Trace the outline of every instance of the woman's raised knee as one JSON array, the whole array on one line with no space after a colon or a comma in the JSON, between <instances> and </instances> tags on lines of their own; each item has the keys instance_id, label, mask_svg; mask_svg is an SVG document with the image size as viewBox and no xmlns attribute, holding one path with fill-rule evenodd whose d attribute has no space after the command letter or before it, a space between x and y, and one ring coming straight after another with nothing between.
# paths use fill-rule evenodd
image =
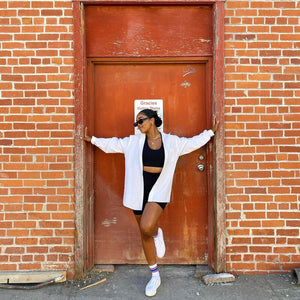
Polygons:
<instances>
[{"instance_id":1,"label":"woman's raised knee","mask_svg":"<svg viewBox=\"0 0 300 300\"><path fill-rule=\"evenodd\" d=\"M142 222L140 224L140 230L142 235L149 236L153 236L154 234L154 232L155 226L154 226L151 224L146 224Z\"/></svg>"}]
</instances>

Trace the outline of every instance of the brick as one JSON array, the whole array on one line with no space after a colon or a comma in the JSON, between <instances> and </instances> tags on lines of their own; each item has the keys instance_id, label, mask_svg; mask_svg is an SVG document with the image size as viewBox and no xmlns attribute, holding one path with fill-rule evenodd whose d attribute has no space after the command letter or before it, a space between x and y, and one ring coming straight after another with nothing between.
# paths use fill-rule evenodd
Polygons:
<instances>
[{"instance_id":1,"label":"brick","mask_svg":"<svg viewBox=\"0 0 300 300\"><path fill-rule=\"evenodd\" d=\"M5 10L0 10L0 17L12 17L16 16L16 10L11 10L7 9Z\"/></svg>"},{"instance_id":2,"label":"brick","mask_svg":"<svg viewBox=\"0 0 300 300\"><path fill-rule=\"evenodd\" d=\"M26 42L26 48L47 48L47 42L39 42L35 41L33 42L29 41L31 42Z\"/></svg>"},{"instance_id":3,"label":"brick","mask_svg":"<svg viewBox=\"0 0 300 300\"><path fill-rule=\"evenodd\" d=\"M282 179L282 184L285 185L290 185L288 186L295 185L300 185L300 179Z\"/></svg>"},{"instance_id":4,"label":"brick","mask_svg":"<svg viewBox=\"0 0 300 300\"><path fill-rule=\"evenodd\" d=\"M271 262L273 263L257 263L257 268L260 270L267 270L269 271L274 270L278 270L280 269L280 265L281 264L277 263Z\"/></svg>"},{"instance_id":5,"label":"brick","mask_svg":"<svg viewBox=\"0 0 300 300\"><path fill-rule=\"evenodd\" d=\"M235 270L255 270L255 264L253 263L246 263L248 262L243 263L239 262L240 263L232 263L232 269Z\"/></svg>"},{"instance_id":6,"label":"brick","mask_svg":"<svg viewBox=\"0 0 300 300\"><path fill-rule=\"evenodd\" d=\"M280 180L272 179L266 179L264 180L259 180L258 182L259 186L280 186Z\"/></svg>"},{"instance_id":7,"label":"brick","mask_svg":"<svg viewBox=\"0 0 300 300\"><path fill-rule=\"evenodd\" d=\"M43 66L41 67L37 67L37 73L58 73L58 68L54 66Z\"/></svg>"},{"instance_id":8,"label":"brick","mask_svg":"<svg viewBox=\"0 0 300 300\"><path fill-rule=\"evenodd\" d=\"M18 42L3 42L2 45L3 48L6 49L14 49L19 48L23 49L24 47L24 43Z\"/></svg>"},{"instance_id":9,"label":"brick","mask_svg":"<svg viewBox=\"0 0 300 300\"><path fill-rule=\"evenodd\" d=\"M300 147L298 146L280 146L280 152L294 152L299 153Z\"/></svg>"},{"instance_id":10,"label":"brick","mask_svg":"<svg viewBox=\"0 0 300 300\"><path fill-rule=\"evenodd\" d=\"M47 97L47 92L45 91L25 91L25 97Z\"/></svg>"},{"instance_id":11,"label":"brick","mask_svg":"<svg viewBox=\"0 0 300 300\"><path fill-rule=\"evenodd\" d=\"M50 247L50 252L53 253L71 253L72 251L72 247L68 246L53 246L55 247Z\"/></svg>"},{"instance_id":12,"label":"brick","mask_svg":"<svg viewBox=\"0 0 300 300\"><path fill-rule=\"evenodd\" d=\"M50 219L50 213L34 212L29 212L28 215L28 219L31 220L41 220Z\"/></svg>"},{"instance_id":13,"label":"brick","mask_svg":"<svg viewBox=\"0 0 300 300\"><path fill-rule=\"evenodd\" d=\"M14 221L14 228L35 228L36 226L36 221Z\"/></svg>"},{"instance_id":14,"label":"brick","mask_svg":"<svg viewBox=\"0 0 300 300\"><path fill-rule=\"evenodd\" d=\"M296 253L296 251L295 247L290 247L284 246L286 247L274 247L274 253Z\"/></svg>"},{"instance_id":15,"label":"brick","mask_svg":"<svg viewBox=\"0 0 300 300\"><path fill-rule=\"evenodd\" d=\"M245 188L245 193L248 194L266 194L266 188L255 187L255 188L253 187L251 188Z\"/></svg>"},{"instance_id":16,"label":"brick","mask_svg":"<svg viewBox=\"0 0 300 300\"><path fill-rule=\"evenodd\" d=\"M264 229L252 229L252 233L253 235L264 236L274 236L275 234L275 230L273 229L268 229L262 228Z\"/></svg>"},{"instance_id":17,"label":"brick","mask_svg":"<svg viewBox=\"0 0 300 300\"><path fill-rule=\"evenodd\" d=\"M10 34L0 34L0 41L11 41L13 38L14 37Z\"/></svg>"},{"instance_id":18,"label":"brick","mask_svg":"<svg viewBox=\"0 0 300 300\"><path fill-rule=\"evenodd\" d=\"M34 257L34 261L43 262L45 261L45 256L43 255L35 255Z\"/></svg>"},{"instance_id":19,"label":"brick","mask_svg":"<svg viewBox=\"0 0 300 300\"><path fill-rule=\"evenodd\" d=\"M297 195L276 195L275 197L275 201L278 202L297 202Z\"/></svg>"},{"instance_id":20,"label":"brick","mask_svg":"<svg viewBox=\"0 0 300 300\"><path fill-rule=\"evenodd\" d=\"M29 230L19 229L10 229L8 230L7 231L7 236L27 236L29 234Z\"/></svg>"},{"instance_id":21,"label":"brick","mask_svg":"<svg viewBox=\"0 0 300 300\"><path fill-rule=\"evenodd\" d=\"M20 9L19 11L18 9L18 16L39 16L40 14L39 10L26 10L28 9L24 10Z\"/></svg>"},{"instance_id":22,"label":"brick","mask_svg":"<svg viewBox=\"0 0 300 300\"><path fill-rule=\"evenodd\" d=\"M32 1L32 8L53 8L53 6L54 2L52 1Z\"/></svg>"},{"instance_id":23,"label":"brick","mask_svg":"<svg viewBox=\"0 0 300 300\"><path fill-rule=\"evenodd\" d=\"M60 195L61 196L54 195L56 196L48 196L47 198L48 202L56 202L60 203L65 202L69 203L70 200L68 196L64 196Z\"/></svg>"},{"instance_id":24,"label":"brick","mask_svg":"<svg viewBox=\"0 0 300 300\"><path fill-rule=\"evenodd\" d=\"M21 75L12 75L2 74L1 76L1 80L4 81L23 81L23 76Z\"/></svg>"},{"instance_id":25,"label":"brick","mask_svg":"<svg viewBox=\"0 0 300 300\"><path fill-rule=\"evenodd\" d=\"M284 187L269 187L268 189L269 193L276 194L289 194L290 192L290 188Z\"/></svg>"},{"instance_id":26,"label":"brick","mask_svg":"<svg viewBox=\"0 0 300 300\"><path fill-rule=\"evenodd\" d=\"M33 255L23 255L22 257L22 261L25 262L32 262L33 260Z\"/></svg>"},{"instance_id":27,"label":"brick","mask_svg":"<svg viewBox=\"0 0 300 300\"><path fill-rule=\"evenodd\" d=\"M6 247L5 252L5 253L10 254L21 254L25 253L25 248L23 247Z\"/></svg>"},{"instance_id":28,"label":"brick","mask_svg":"<svg viewBox=\"0 0 300 300\"><path fill-rule=\"evenodd\" d=\"M280 212L280 217L285 219L296 219L294 220L300 219L299 217L300 213L300 212L294 212L290 211L292 212ZM287 224L289 224L289 226L294 226L292 225L290 224L296 224L298 223L294 221L290 221L286 220Z\"/></svg>"},{"instance_id":29,"label":"brick","mask_svg":"<svg viewBox=\"0 0 300 300\"><path fill-rule=\"evenodd\" d=\"M25 1L9 1L8 4L9 4L9 8L30 8L30 3Z\"/></svg>"},{"instance_id":30,"label":"brick","mask_svg":"<svg viewBox=\"0 0 300 300\"><path fill-rule=\"evenodd\" d=\"M272 202L273 200L273 196L271 195L251 195L251 201L256 202Z\"/></svg>"},{"instance_id":31,"label":"brick","mask_svg":"<svg viewBox=\"0 0 300 300\"><path fill-rule=\"evenodd\" d=\"M58 40L59 38L59 34L54 33L50 34L52 33L47 34L49 33L45 34L39 34L38 36L38 40Z\"/></svg>"},{"instance_id":32,"label":"brick","mask_svg":"<svg viewBox=\"0 0 300 300\"><path fill-rule=\"evenodd\" d=\"M56 50L37 50L36 52L36 56L58 56L58 51Z\"/></svg>"},{"instance_id":33,"label":"brick","mask_svg":"<svg viewBox=\"0 0 300 300\"><path fill-rule=\"evenodd\" d=\"M17 264L13 264L9 263L11 264L0 264L0 270L5 271L16 271L17 269Z\"/></svg>"},{"instance_id":34,"label":"brick","mask_svg":"<svg viewBox=\"0 0 300 300\"><path fill-rule=\"evenodd\" d=\"M15 239L16 246L17 245L36 245L38 240L36 239L38 238L21 238L19 237Z\"/></svg>"},{"instance_id":35,"label":"brick","mask_svg":"<svg viewBox=\"0 0 300 300\"><path fill-rule=\"evenodd\" d=\"M299 245L300 243L300 238L289 238L288 240L288 244L291 245Z\"/></svg>"},{"instance_id":36,"label":"brick","mask_svg":"<svg viewBox=\"0 0 300 300\"><path fill-rule=\"evenodd\" d=\"M283 227L284 225L284 220L263 220L262 222L262 226L265 227Z\"/></svg>"},{"instance_id":37,"label":"brick","mask_svg":"<svg viewBox=\"0 0 300 300\"><path fill-rule=\"evenodd\" d=\"M33 83L15 83L14 85L15 89L25 90L28 89L35 89L36 85Z\"/></svg>"},{"instance_id":38,"label":"brick","mask_svg":"<svg viewBox=\"0 0 300 300\"><path fill-rule=\"evenodd\" d=\"M44 16L62 16L62 10L58 9L44 9L46 10L41 10L41 15Z\"/></svg>"},{"instance_id":39,"label":"brick","mask_svg":"<svg viewBox=\"0 0 300 300\"><path fill-rule=\"evenodd\" d=\"M36 263L28 264L23 263L19 264L19 269L22 270L41 270L41 264Z\"/></svg>"},{"instance_id":40,"label":"brick","mask_svg":"<svg viewBox=\"0 0 300 300\"><path fill-rule=\"evenodd\" d=\"M27 213L6 213L5 215L5 219L8 220L26 220L27 215L25 214Z\"/></svg>"},{"instance_id":41,"label":"brick","mask_svg":"<svg viewBox=\"0 0 300 300\"><path fill-rule=\"evenodd\" d=\"M55 220L68 220L66 219L73 220L74 218L74 213L65 213L62 212L58 213L52 213L52 219Z\"/></svg>"},{"instance_id":42,"label":"brick","mask_svg":"<svg viewBox=\"0 0 300 300\"><path fill-rule=\"evenodd\" d=\"M240 219L241 217L241 213L237 212L227 212L227 214L226 214L228 218L229 219L233 220L234 219Z\"/></svg>"},{"instance_id":43,"label":"brick","mask_svg":"<svg viewBox=\"0 0 300 300\"><path fill-rule=\"evenodd\" d=\"M49 262L53 262L56 261L54 262L58 261L58 255L56 254L53 255L52 253L51 255L47 255L47 261Z\"/></svg>"},{"instance_id":44,"label":"brick","mask_svg":"<svg viewBox=\"0 0 300 300\"><path fill-rule=\"evenodd\" d=\"M300 84L297 82L286 82L285 84L284 82L284 87L287 89L298 89L300 88Z\"/></svg>"},{"instance_id":45,"label":"brick","mask_svg":"<svg viewBox=\"0 0 300 300\"><path fill-rule=\"evenodd\" d=\"M253 244L264 245L270 244L274 244L275 242L275 238L271 238L261 237L259 238L253 238Z\"/></svg>"},{"instance_id":46,"label":"brick","mask_svg":"<svg viewBox=\"0 0 300 300\"><path fill-rule=\"evenodd\" d=\"M49 237L47 238L41 238L40 240L40 244L42 245L46 245L44 244L49 245L54 244L58 245L56 244L61 244L62 242L62 238L58 237Z\"/></svg>"},{"instance_id":47,"label":"brick","mask_svg":"<svg viewBox=\"0 0 300 300\"><path fill-rule=\"evenodd\" d=\"M28 254L29 253L44 253L44 254L48 252L48 247L46 246L28 246L26 249Z\"/></svg>"},{"instance_id":48,"label":"brick","mask_svg":"<svg viewBox=\"0 0 300 300\"><path fill-rule=\"evenodd\" d=\"M9 212L15 211L16 212L22 211L22 205L20 204L6 204L4 207L4 211Z\"/></svg>"},{"instance_id":49,"label":"brick","mask_svg":"<svg viewBox=\"0 0 300 300\"><path fill-rule=\"evenodd\" d=\"M277 231L277 235L282 236L299 236L299 230L297 229L278 229Z\"/></svg>"},{"instance_id":50,"label":"brick","mask_svg":"<svg viewBox=\"0 0 300 300\"><path fill-rule=\"evenodd\" d=\"M60 25L56 26L54 25L52 26L46 26L45 28L45 32L52 32L50 33L57 32L61 33L64 32L68 32L68 27L66 26L58 26ZM66 39L70 40L70 37L67 35L64 36L69 37ZM63 34L61 37L62 41L63 39Z\"/></svg>"},{"instance_id":51,"label":"brick","mask_svg":"<svg viewBox=\"0 0 300 300\"><path fill-rule=\"evenodd\" d=\"M235 40L252 40L256 38L256 35L254 34L236 34L235 36Z\"/></svg>"},{"instance_id":52,"label":"brick","mask_svg":"<svg viewBox=\"0 0 300 300\"><path fill-rule=\"evenodd\" d=\"M24 202L31 203L45 203L46 199L45 196L24 196Z\"/></svg>"},{"instance_id":53,"label":"brick","mask_svg":"<svg viewBox=\"0 0 300 300\"><path fill-rule=\"evenodd\" d=\"M58 236L69 236L73 237L74 235L74 229L64 229L60 230L55 230L55 234Z\"/></svg>"},{"instance_id":54,"label":"brick","mask_svg":"<svg viewBox=\"0 0 300 300\"><path fill-rule=\"evenodd\" d=\"M265 212L259 212L255 211L257 212L244 212L245 215L247 219L265 219L266 217L266 216Z\"/></svg>"},{"instance_id":55,"label":"brick","mask_svg":"<svg viewBox=\"0 0 300 300\"><path fill-rule=\"evenodd\" d=\"M252 178L270 178L271 176L271 171L250 171L249 173L249 177Z\"/></svg>"}]
</instances>

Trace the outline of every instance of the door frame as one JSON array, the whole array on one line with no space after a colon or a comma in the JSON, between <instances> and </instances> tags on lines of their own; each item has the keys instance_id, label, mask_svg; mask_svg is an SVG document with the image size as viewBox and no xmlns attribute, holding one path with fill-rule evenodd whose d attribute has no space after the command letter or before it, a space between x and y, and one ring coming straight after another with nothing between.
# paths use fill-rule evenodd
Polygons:
<instances>
[{"instance_id":1,"label":"door frame","mask_svg":"<svg viewBox=\"0 0 300 300\"><path fill-rule=\"evenodd\" d=\"M152 64L159 65L174 64L187 65L200 64L205 65L205 69L206 87L205 85L206 121L205 128L211 128L212 112L212 68L213 62L212 55L209 56L181 57L115 57L117 58L111 57L88 57L86 66L87 98L84 107L86 107L87 115L89 116L84 125L88 127L89 134L95 132L94 127L94 123L95 117L94 113L95 97L94 70L97 65L154 65ZM213 162L214 154L213 143L208 143L206 147L206 163L208 167L206 172L207 182L207 191L206 196L207 206L207 214L208 218L207 223L208 227L207 234L208 245L207 252L207 263L211 266L213 262L214 254L214 215L213 217L214 200L213 193L214 189L213 185L214 179L213 169L214 161ZM86 187L88 179L93 177L93 155L92 146L88 145L85 155L86 159L90 166L86 171ZM94 243L93 232L88 231L88 253L93 253L95 248ZM93 219L94 214L93 205L89 205L89 211L86 213L91 216L88 226L89 228L93 223ZM90 261L88 263L93 266L94 262ZM93 203L94 198L88 202ZM88 260L92 260L91 255Z\"/></svg>"},{"instance_id":2,"label":"door frame","mask_svg":"<svg viewBox=\"0 0 300 300\"><path fill-rule=\"evenodd\" d=\"M93 257L93 220L92 209L94 200L93 195L86 187L86 180L92 177L92 173L87 173L88 166L90 162L91 152L91 147L80 139L84 134L84 127L86 123L86 116L88 112L87 105L87 63L85 45L84 14L85 5L95 4L102 5L137 5L141 6L150 5L212 5L214 14L213 39L213 59L212 67L213 81L211 86L213 103L210 107L212 115L216 117L219 122L219 128L217 133L214 138L213 149L214 154L213 169L213 182L209 183L208 190L212 191L208 200L208 224L210 228L213 228L208 235L209 256L208 261L209 266L218 273L226 271L226 214L225 207L226 203L225 192L225 159L224 144L225 140L224 131L224 4L225 0L173 0L169 2L165 1L132 0L128 1L108 0L109 1L95 0L73 0L74 40L74 73L75 137L74 143L75 149L75 160L74 164L75 180L75 276L82 279L88 270L92 268L94 264Z\"/></svg>"}]
</instances>

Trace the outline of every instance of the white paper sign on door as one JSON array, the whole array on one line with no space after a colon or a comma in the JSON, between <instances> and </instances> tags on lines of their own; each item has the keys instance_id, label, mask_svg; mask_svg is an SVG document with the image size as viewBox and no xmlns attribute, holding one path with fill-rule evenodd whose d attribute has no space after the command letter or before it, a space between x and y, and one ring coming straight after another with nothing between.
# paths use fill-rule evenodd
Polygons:
<instances>
[{"instance_id":1,"label":"white paper sign on door","mask_svg":"<svg viewBox=\"0 0 300 300\"><path fill-rule=\"evenodd\" d=\"M134 102L134 118L137 118L136 117L139 112L144 109L151 109L157 111L159 117L163 120L163 100L161 99L136 99ZM140 132L136 126L135 129L135 134L140 133ZM159 128L163 131L163 123ZM135 119L134 120L134 122L137 120Z\"/></svg>"}]
</instances>

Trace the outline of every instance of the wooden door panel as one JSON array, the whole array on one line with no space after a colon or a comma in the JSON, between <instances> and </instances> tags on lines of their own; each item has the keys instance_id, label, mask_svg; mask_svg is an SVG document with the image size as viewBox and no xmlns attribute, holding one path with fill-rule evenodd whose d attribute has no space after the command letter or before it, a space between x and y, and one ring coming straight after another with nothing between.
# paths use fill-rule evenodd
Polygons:
<instances>
[{"instance_id":1,"label":"wooden door panel","mask_svg":"<svg viewBox=\"0 0 300 300\"><path fill-rule=\"evenodd\" d=\"M87 57L118 57L131 56L135 57L144 56L155 56L159 57L168 56L198 56L203 55L207 56L212 54L212 33L213 29L212 22L212 6L154 6L149 5L145 6L87 6L85 10L86 44L86 49Z\"/></svg>"},{"instance_id":2,"label":"wooden door panel","mask_svg":"<svg viewBox=\"0 0 300 300\"><path fill-rule=\"evenodd\" d=\"M95 63L92 69L94 79L92 87L94 100L94 136L109 137L113 136L124 137L134 133L133 123L134 119L134 99L163 99L164 111L164 131L183 136L192 136L199 133L206 128L206 60L202 62L186 62L182 61L135 63ZM160 261L166 263L207 263L207 186L206 171L202 172L198 171L197 166L200 162L199 158L200 154L206 155L205 148L184 156L179 159L174 178L171 202L165 210L161 222L164 232L167 250L165 258ZM141 263L145 262L136 221L131 211L122 206L122 201L124 178L124 157L120 154L106 154L96 148L94 160L95 218L95 263L101 264L110 263Z\"/></svg>"}]
</instances>

